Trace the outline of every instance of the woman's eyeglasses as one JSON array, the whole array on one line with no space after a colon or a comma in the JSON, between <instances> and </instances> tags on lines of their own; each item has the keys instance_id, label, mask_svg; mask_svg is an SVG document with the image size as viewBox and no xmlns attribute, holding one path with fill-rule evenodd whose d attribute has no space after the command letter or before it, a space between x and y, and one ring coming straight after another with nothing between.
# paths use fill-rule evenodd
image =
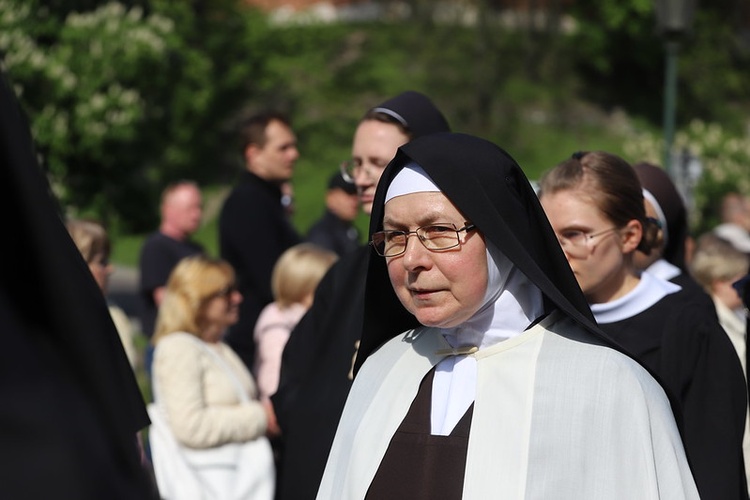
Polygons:
<instances>
[{"instance_id":1,"label":"woman's eyeglasses","mask_svg":"<svg viewBox=\"0 0 750 500\"><path fill-rule=\"evenodd\" d=\"M455 225L447 223L440 223L423 226L411 231L386 230L374 233L370 243L379 255L385 257L394 257L405 253L409 235L415 234L424 247L432 251L437 251L451 249L460 245L459 232L476 229L475 225L467 223L463 228L456 229Z\"/></svg>"},{"instance_id":2,"label":"woman's eyeglasses","mask_svg":"<svg viewBox=\"0 0 750 500\"><path fill-rule=\"evenodd\" d=\"M219 290L208 295L205 300L208 301L212 300L216 298L229 298L234 292L238 290L236 284L232 283L224 287Z\"/></svg>"},{"instance_id":3,"label":"woman's eyeglasses","mask_svg":"<svg viewBox=\"0 0 750 500\"><path fill-rule=\"evenodd\" d=\"M564 251L572 257L586 257L590 252L589 243L595 238L610 233L619 229L619 227L614 227L594 233L578 230L567 230L561 233L557 234L558 239Z\"/></svg>"}]
</instances>

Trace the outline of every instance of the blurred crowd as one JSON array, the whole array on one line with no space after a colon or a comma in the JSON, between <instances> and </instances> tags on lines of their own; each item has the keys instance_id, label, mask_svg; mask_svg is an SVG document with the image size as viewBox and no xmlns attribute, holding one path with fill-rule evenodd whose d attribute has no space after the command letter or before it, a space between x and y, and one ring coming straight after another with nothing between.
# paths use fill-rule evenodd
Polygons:
<instances>
[{"instance_id":1,"label":"blurred crowd","mask_svg":"<svg viewBox=\"0 0 750 500\"><path fill-rule=\"evenodd\" d=\"M367 108L353 133L350 159L331 169L320 191L325 210L307 234L299 234L291 222L295 165L300 155L292 122L279 111L264 111L248 117L237 130L244 168L219 212L219 256L211 256L193 239L204 218L201 186L183 178L163 188L159 225L139 250L138 318L128 317L108 295L111 244L104 225L93 219L62 220L37 165L22 112L3 113L3 183L14 192L5 203L18 222L22 243L13 254L32 272L4 272L2 324L14 337L5 367L23 367L2 377L8 396L16 397L15 377L24 377L36 399L2 410L17 461L0 476L14 498L146 498L192 499L435 498L660 498L747 499L750 474L747 339L750 298L750 193L733 192L716 201L723 221L705 234L691 234L684 199L662 167L602 151L564 152L533 188L510 155L491 142L451 132L448 120L425 94L408 90ZM132 375L143 368L152 398L143 402ZM372 219L366 241L353 224L359 210ZM14 97L3 81L3 109L17 109ZM30 487L32 469L45 479ZM57 411L81 416L75 424ZM57 461L67 462L62 472L53 472Z\"/></svg>"}]
</instances>

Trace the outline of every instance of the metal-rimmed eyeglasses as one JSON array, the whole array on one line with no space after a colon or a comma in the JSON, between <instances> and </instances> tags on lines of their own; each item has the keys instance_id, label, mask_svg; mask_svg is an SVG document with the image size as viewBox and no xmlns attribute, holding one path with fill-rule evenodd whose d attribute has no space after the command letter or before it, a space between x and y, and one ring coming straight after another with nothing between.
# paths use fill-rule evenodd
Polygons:
<instances>
[{"instance_id":1,"label":"metal-rimmed eyeglasses","mask_svg":"<svg viewBox=\"0 0 750 500\"><path fill-rule=\"evenodd\" d=\"M379 256L394 257L405 253L409 235L415 234L424 247L431 251L439 251L454 248L461 244L459 233L476 229L476 225L465 222L465 226L457 229L455 225L450 223L439 223L423 226L411 231L387 230L377 232L372 235L371 244Z\"/></svg>"},{"instance_id":2,"label":"metal-rimmed eyeglasses","mask_svg":"<svg viewBox=\"0 0 750 500\"><path fill-rule=\"evenodd\" d=\"M385 168L388 164L390 160L383 160L375 161L369 165L365 165L361 160L355 159L351 159L342 162L340 165L340 170L343 177L346 181L352 183L355 181L355 177L361 172L366 173L369 178L374 181L377 181Z\"/></svg>"},{"instance_id":3,"label":"metal-rimmed eyeglasses","mask_svg":"<svg viewBox=\"0 0 750 500\"><path fill-rule=\"evenodd\" d=\"M579 230L567 230L557 234L558 239L565 252L572 257L586 257L590 252L589 243L595 238L612 232L621 228L613 227L597 232L587 232Z\"/></svg>"}]
</instances>

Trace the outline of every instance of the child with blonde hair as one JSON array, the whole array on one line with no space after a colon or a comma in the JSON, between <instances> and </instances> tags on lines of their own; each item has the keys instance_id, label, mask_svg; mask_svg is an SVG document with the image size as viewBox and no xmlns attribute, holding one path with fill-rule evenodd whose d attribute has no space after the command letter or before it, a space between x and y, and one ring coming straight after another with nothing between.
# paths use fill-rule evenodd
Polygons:
<instances>
[{"instance_id":1,"label":"child with blonde hair","mask_svg":"<svg viewBox=\"0 0 750 500\"><path fill-rule=\"evenodd\" d=\"M273 270L271 283L274 301L263 309L255 326L254 337L256 344L256 356L253 370L259 389L261 399L268 399L278 388L280 368L283 351L292 330L312 304L315 290L319 282L337 258L335 253L310 243L302 243L287 249L278 259Z\"/></svg>"}]
</instances>

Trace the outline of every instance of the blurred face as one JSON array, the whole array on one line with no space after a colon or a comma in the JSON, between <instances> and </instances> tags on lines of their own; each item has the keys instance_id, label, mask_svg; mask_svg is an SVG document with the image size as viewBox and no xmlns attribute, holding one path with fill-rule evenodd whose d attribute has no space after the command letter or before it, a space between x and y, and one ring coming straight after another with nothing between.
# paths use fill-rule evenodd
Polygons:
<instances>
[{"instance_id":1,"label":"blurred face","mask_svg":"<svg viewBox=\"0 0 750 500\"><path fill-rule=\"evenodd\" d=\"M263 147L254 144L249 146L246 151L246 158L249 170L267 181L280 184L292 178L294 167L299 156L296 137L290 128L277 120L272 120L265 129L266 142Z\"/></svg>"},{"instance_id":2,"label":"blurred face","mask_svg":"<svg viewBox=\"0 0 750 500\"><path fill-rule=\"evenodd\" d=\"M170 227L178 234L186 237L194 233L200 226L202 219L202 197L199 189L191 185L181 185L170 194L165 201L163 209L163 216L166 224Z\"/></svg>"},{"instance_id":3,"label":"blurred face","mask_svg":"<svg viewBox=\"0 0 750 500\"><path fill-rule=\"evenodd\" d=\"M88 264L91 272L95 280L102 292L106 294L107 290L108 279L113 270L106 256L102 254L97 254L92 261Z\"/></svg>"},{"instance_id":4,"label":"blurred face","mask_svg":"<svg viewBox=\"0 0 750 500\"><path fill-rule=\"evenodd\" d=\"M641 225L636 221L632 221L624 227L611 230L615 224L604 216L590 196L584 190L566 190L542 196L541 203L554 230L561 242L563 250L581 288L589 303L602 303L609 302L624 295L637 284L638 278L632 266L632 255L640 241L641 235ZM574 247L566 241L565 235L581 232L587 235L585 244L580 247ZM591 238L587 236L599 234Z\"/></svg>"},{"instance_id":5,"label":"blurred face","mask_svg":"<svg viewBox=\"0 0 750 500\"><path fill-rule=\"evenodd\" d=\"M352 149L352 158L355 163L362 166L354 175L354 181L358 191L363 210L367 215L371 214L373 200L378 182L386 166L395 155L398 148L409 140L408 136L402 132L396 125L381 122L374 120L366 120L359 124L355 133Z\"/></svg>"},{"instance_id":6,"label":"blurred face","mask_svg":"<svg viewBox=\"0 0 750 500\"><path fill-rule=\"evenodd\" d=\"M713 296L730 309L735 310L741 310L743 306L742 300L736 289L731 285L745 276L745 273L741 273L728 280L715 280L711 284L711 292Z\"/></svg>"},{"instance_id":7,"label":"blurred face","mask_svg":"<svg viewBox=\"0 0 750 500\"><path fill-rule=\"evenodd\" d=\"M242 296L236 289L234 284L225 287L206 298L203 305L202 318L204 327L203 330L202 338L209 342L216 342L220 340L226 328L236 323L239 318L239 305L242 301Z\"/></svg>"},{"instance_id":8,"label":"blurred face","mask_svg":"<svg viewBox=\"0 0 750 500\"><path fill-rule=\"evenodd\" d=\"M406 309L416 317L422 325L440 327L451 327L461 324L475 314L483 304L488 278L486 247L481 233L474 231L458 233L462 245L446 250L438 251L428 250L413 233L408 237L405 254L386 258L390 280L399 299ZM443 193L413 193L391 199L385 206L384 230L412 231L424 225L439 223L453 224L457 228L463 227L468 221Z\"/></svg>"},{"instance_id":9,"label":"blurred face","mask_svg":"<svg viewBox=\"0 0 750 500\"><path fill-rule=\"evenodd\" d=\"M342 189L336 188L328 191L326 196L328 209L343 221L353 221L357 216L359 204L359 198L357 194L350 194Z\"/></svg>"}]
</instances>

